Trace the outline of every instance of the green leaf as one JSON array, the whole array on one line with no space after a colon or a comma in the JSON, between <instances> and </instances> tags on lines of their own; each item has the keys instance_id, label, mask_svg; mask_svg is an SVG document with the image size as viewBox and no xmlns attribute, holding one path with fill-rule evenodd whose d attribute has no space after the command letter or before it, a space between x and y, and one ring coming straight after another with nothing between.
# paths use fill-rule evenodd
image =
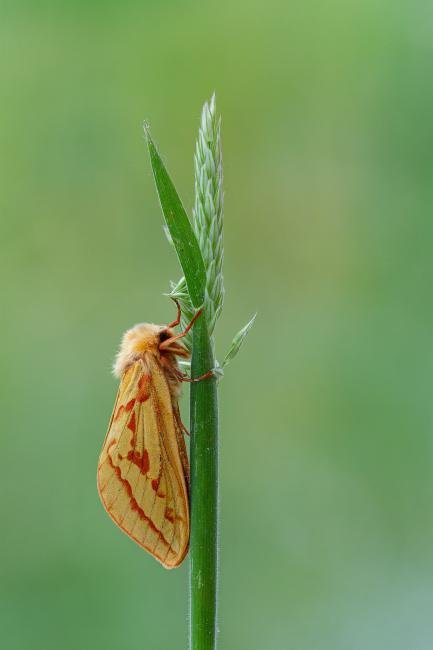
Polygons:
<instances>
[{"instance_id":1,"label":"green leaf","mask_svg":"<svg viewBox=\"0 0 433 650\"><path fill-rule=\"evenodd\" d=\"M162 210L182 268L184 273L190 297L194 307L198 308L203 305L205 297L206 275L205 268L199 245L185 210L173 183L155 146L150 134L149 127L146 123L144 127L152 168Z\"/></svg>"},{"instance_id":2,"label":"green leaf","mask_svg":"<svg viewBox=\"0 0 433 650\"><path fill-rule=\"evenodd\" d=\"M226 367L235 357L238 353L243 344L248 333L251 329L254 323L257 314L255 314L249 322L237 333L233 339L232 343L223 361L222 368Z\"/></svg>"}]
</instances>

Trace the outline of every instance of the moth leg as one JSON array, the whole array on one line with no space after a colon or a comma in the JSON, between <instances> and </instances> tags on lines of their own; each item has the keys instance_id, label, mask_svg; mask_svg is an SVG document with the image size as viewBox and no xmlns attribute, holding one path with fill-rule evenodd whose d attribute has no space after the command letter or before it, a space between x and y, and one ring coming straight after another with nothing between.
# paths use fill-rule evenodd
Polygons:
<instances>
[{"instance_id":1,"label":"moth leg","mask_svg":"<svg viewBox=\"0 0 433 650\"><path fill-rule=\"evenodd\" d=\"M175 418L179 427L186 435L190 436L190 432L189 431L183 423L181 417L180 412L178 408L177 407L174 411Z\"/></svg>"},{"instance_id":2,"label":"moth leg","mask_svg":"<svg viewBox=\"0 0 433 650\"><path fill-rule=\"evenodd\" d=\"M184 331L164 341L159 345L159 350L163 350L169 347L172 343L181 338L185 336L189 332L197 318L202 314L203 309L199 309L193 317L189 324L187 326Z\"/></svg>"},{"instance_id":3,"label":"moth leg","mask_svg":"<svg viewBox=\"0 0 433 650\"><path fill-rule=\"evenodd\" d=\"M189 492L190 480L190 474L189 463L183 432L186 432L189 436L189 433L186 429L182 423L178 405L173 405L173 413L176 424L175 431L178 447L180 458L182 463L183 471L188 492Z\"/></svg>"},{"instance_id":4,"label":"moth leg","mask_svg":"<svg viewBox=\"0 0 433 650\"><path fill-rule=\"evenodd\" d=\"M193 378L186 376L188 375L183 375L181 381L191 383L195 383L209 378L213 376L214 375L213 370L210 370L198 377Z\"/></svg>"},{"instance_id":5,"label":"moth leg","mask_svg":"<svg viewBox=\"0 0 433 650\"><path fill-rule=\"evenodd\" d=\"M180 324L181 318L181 308L179 303L177 299L176 298L172 298L172 299L175 303L177 307L177 316L175 320L166 326L169 329L176 327Z\"/></svg>"},{"instance_id":6,"label":"moth leg","mask_svg":"<svg viewBox=\"0 0 433 650\"><path fill-rule=\"evenodd\" d=\"M210 370L198 377L194 378L189 377L187 374L183 373L176 369L175 372L177 378L180 382L195 383L209 378L213 376L214 375L213 370Z\"/></svg>"}]
</instances>

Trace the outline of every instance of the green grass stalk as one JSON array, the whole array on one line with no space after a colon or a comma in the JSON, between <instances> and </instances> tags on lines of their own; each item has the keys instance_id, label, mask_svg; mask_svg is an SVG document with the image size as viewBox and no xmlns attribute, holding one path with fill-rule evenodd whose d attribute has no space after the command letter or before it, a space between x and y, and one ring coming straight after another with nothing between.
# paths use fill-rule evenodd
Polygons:
<instances>
[{"instance_id":1,"label":"green grass stalk","mask_svg":"<svg viewBox=\"0 0 433 650\"><path fill-rule=\"evenodd\" d=\"M191 425L190 455L191 473L190 495L191 517L190 544L190 623L189 650L216 650L217 640L218 521L218 377L222 376L223 370L236 356L254 322L254 317L235 336L221 366L214 357L213 330L222 310L224 295L223 270L223 212L221 122L217 116L215 95L203 107L194 160L195 176L195 200L192 225L189 220L182 203L145 125L145 130L155 182L168 230L168 235L176 250L184 275L177 283L172 283L170 295L182 306L182 326L186 325L199 308L203 308L202 314L196 321L192 330L183 342L192 351L191 376L196 379L214 368L214 376L191 384L190 403Z\"/></svg>"},{"instance_id":2,"label":"green grass stalk","mask_svg":"<svg viewBox=\"0 0 433 650\"><path fill-rule=\"evenodd\" d=\"M191 562L190 579L190 648L194 650L214 650L216 646L217 580L218 496L218 431L217 378L213 376L191 385L191 481L190 494L191 516L190 551ZM206 289L206 267L195 235L179 197L155 146L147 124L145 130L154 177L165 219L183 271L192 309L202 307L205 301ZM215 367L212 340L208 330L208 311L206 308L193 326L191 377L199 377Z\"/></svg>"},{"instance_id":3,"label":"green grass stalk","mask_svg":"<svg viewBox=\"0 0 433 650\"><path fill-rule=\"evenodd\" d=\"M217 379L213 377L191 385L191 439L190 446L191 480L190 587L190 650L214 650L216 646L217 624L217 583L218 561L218 412ZM193 330L193 347L191 373L193 377L201 376L214 366L213 350L205 319L198 319Z\"/></svg>"}]
</instances>

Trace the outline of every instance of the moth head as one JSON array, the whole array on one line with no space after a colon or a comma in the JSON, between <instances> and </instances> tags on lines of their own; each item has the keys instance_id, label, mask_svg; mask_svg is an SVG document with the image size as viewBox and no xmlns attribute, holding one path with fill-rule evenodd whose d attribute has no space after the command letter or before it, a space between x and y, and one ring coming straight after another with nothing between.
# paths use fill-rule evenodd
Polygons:
<instances>
[{"instance_id":1,"label":"moth head","mask_svg":"<svg viewBox=\"0 0 433 650\"><path fill-rule=\"evenodd\" d=\"M160 342L159 337L162 327L158 325L147 323L140 323L125 332L122 338L119 351L114 362L113 371L114 375L120 378L123 373L128 366L141 357L147 352L158 354L158 350Z\"/></svg>"},{"instance_id":2,"label":"moth head","mask_svg":"<svg viewBox=\"0 0 433 650\"><path fill-rule=\"evenodd\" d=\"M170 327L147 323L140 323L125 332L122 339L119 351L114 362L113 371L114 375L120 378L127 367L143 356L146 353L151 353L159 357L159 355L168 356L173 354L186 357L190 354L182 345L175 341L165 347L161 345L176 335Z\"/></svg>"}]
</instances>

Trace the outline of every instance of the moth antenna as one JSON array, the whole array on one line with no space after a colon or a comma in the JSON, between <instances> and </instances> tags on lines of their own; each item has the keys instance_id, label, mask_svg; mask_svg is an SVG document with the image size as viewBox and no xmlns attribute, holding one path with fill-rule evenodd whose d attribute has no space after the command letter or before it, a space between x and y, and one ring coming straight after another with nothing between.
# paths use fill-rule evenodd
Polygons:
<instances>
[{"instance_id":1,"label":"moth antenna","mask_svg":"<svg viewBox=\"0 0 433 650\"><path fill-rule=\"evenodd\" d=\"M162 350L168 347L175 341L185 336L189 332L197 318L202 314L203 310L201 307L196 313L193 317L190 322L187 326L184 331L164 341L160 344L159 349Z\"/></svg>"},{"instance_id":2,"label":"moth antenna","mask_svg":"<svg viewBox=\"0 0 433 650\"><path fill-rule=\"evenodd\" d=\"M179 303L177 299L173 297L170 298L174 301L177 307L177 316L175 320L166 326L170 329L175 327L179 325L181 320L181 308Z\"/></svg>"}]
</instances>

